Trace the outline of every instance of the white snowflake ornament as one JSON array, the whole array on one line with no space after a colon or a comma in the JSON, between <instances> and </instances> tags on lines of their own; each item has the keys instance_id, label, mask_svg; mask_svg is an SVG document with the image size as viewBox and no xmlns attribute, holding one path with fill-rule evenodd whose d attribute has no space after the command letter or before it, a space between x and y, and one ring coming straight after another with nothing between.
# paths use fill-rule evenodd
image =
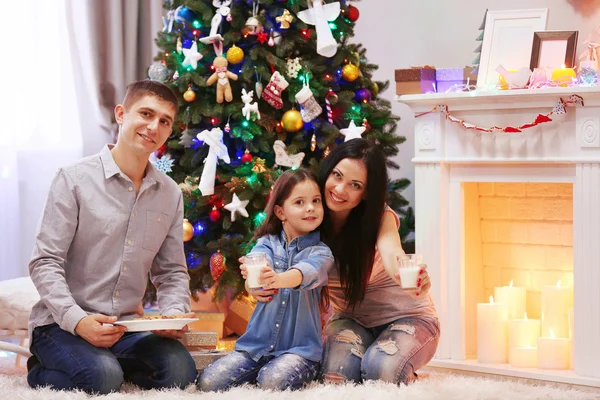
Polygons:
<instances>
[{"instance_id":1,"label":"white snowflake ornament","mask_svg":"<svg viewBox=\"0 0 600 400\"><path fill-rule=\"evenodd\" d=\"M298 72L303 68L300 64L301 59L299 57L295 57L297 58L287 60L287 75L292 78L297 78L298 74Z\"/></svg>"},{"instance_id":2,"label":"white snowflake ornament","mask_svg":"<svg viewBox=\"0 0 600 400\"><path fill-rule=\"evenodd\" d=\"M155 168L159 171L165 173L172 172L172 168L174 164L174 160L167 156L162 156L152 161L151 161Z\"/></svg>"}]
</instances>

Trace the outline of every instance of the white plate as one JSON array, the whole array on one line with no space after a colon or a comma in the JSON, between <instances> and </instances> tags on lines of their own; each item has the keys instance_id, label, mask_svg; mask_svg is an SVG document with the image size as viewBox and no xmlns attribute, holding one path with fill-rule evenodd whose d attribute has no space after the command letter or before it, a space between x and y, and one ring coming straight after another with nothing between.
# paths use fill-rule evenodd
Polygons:
<instances>
[{"instance_id":1,"label":"white plate","mask_svg":"<svg viewBox=\"0 0 600 400\"><path fill-rule=\"evenodd\" d=\"M196 318L174 318L172 319L162 319L140 320L127 320L114 322L114 325L121 325L126 327L128 332L135 332L159 330L179 330L189 323L199 320Z\"/></svg>"}]
</instances>

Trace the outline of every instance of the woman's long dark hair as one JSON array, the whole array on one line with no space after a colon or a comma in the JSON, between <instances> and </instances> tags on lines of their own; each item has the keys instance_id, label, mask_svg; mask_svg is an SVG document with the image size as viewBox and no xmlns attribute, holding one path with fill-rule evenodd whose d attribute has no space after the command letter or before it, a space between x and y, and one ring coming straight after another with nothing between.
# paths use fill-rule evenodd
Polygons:
<instances>
[{"instance_id":1,"label":"woman's long dark hair","mask_svg":"<svg viewBox=\"0 0 600 400\"><path fill-rule=\"evenodd\" d=\"M334 232L330 212L326 206L324 219L321 229L323 240L331 249L336 261L341 283L348 306L353 308L363 300L372 271L376 249L376 244L382 217L384 212L387 193L387 172L385 156L377 146L366 140L356 138L336 146L320 165L319 183L323 197L328 195L325 191L325 184L333 169L344 159L358 160L364 164L367 174L367 179L364 198L358 206L351 210L340 232Z\"/></svg>"}]
</instances>

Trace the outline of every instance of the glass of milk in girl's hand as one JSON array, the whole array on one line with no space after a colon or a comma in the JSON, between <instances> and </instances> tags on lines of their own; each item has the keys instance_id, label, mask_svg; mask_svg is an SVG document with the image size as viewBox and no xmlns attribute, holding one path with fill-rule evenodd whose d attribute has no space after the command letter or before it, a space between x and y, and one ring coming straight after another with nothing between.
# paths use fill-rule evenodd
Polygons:
<instances>
[{"instance_id":1,"label":"glass of milk in girl's hand","mask_svg":"<svg viewBox=\"0 0 600 400\"><path fill-rule=\"evenodd\" d=\"M246 267L247 271L247 283L249 288L254 290L263 287L259 280L261 274L261 270L265 267L269 267L268 265L267 258L265 253L250 253L245 256L244 266Z\"/></svg>"},{"instance_id":2,"label":"glass of milk in girl's hand","mask_svg":"<svg viewBox=\"0 0 600 400\"><path fill-rule=\"evenodd\" d=\"M418 254L405 254L404 257L399 260L399 272L401 284L401 287L405 289L412 289L417 288L417 282L422 262L422 255Z\"/></svg>"}]
</instances>

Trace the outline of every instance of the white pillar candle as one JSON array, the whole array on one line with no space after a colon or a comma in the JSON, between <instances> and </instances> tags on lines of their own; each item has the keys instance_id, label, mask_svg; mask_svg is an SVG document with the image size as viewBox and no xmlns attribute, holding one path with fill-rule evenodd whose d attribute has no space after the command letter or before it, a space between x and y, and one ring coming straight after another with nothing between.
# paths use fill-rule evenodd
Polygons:
<instances>
[{"instance_id":1,"label":"white pillar candle","mask_svg":"<svg viewBox=\"0 0 600 400\"><path fill-rule=\"evenodd\" d=\"M537 347L518 347L516 348L511 348L509 357L511 366L515 367L524 368L536 368L538 363L537 358Z\"/></svg>"},{"instance_id":2,"label":"white pillar candle","mask_svg":"<svg viewBox=\"0 0 600 400\"><path fill-rule=\"evenodd\" d=\"M573 307L573 292L571 287L561 286L561 281L558 281L557 286L547 286L542 288L542 337L550 337L550 329L552 329L557 338L569 338L568 314L569 309Z\"/></svg>"},{"instance_id":3,"label":"white pillar candle","mask_svg":"<svg viewBox=\"0 0 600 400\"><path fill-rule=\"evenodd\" d=\"M507 363L507 352L508 314L506 305L502 303L494 303L494 299L490 295L490 303L477 303L477 347L478 361L484 363Z\"/></svg>"},{"instance_id":4,"label":"white pillar candle","mask_svg":"<svg viewBox=\"0 0 600 400\"><path fill-rule=\"evenodd\" d=\"M540 336L540 320L534 319L528 319L526 313L524 313L524 319L517 319L509 320L508 324L509 328L509 363L514 366L523 366L521 365L514 365L513 361L514 349L519 348L535 348L537 340ZM515 363L521 363L520 358Z\"/></svg>"},{"instance_id":5,"label":"white pillar candle","mask_svg":"<svg viewBox=\"0 0 600 400\"><path fill-rule=\"evenodd\" d=\"M570 344L568 338L556 338L552 329L550 329L551 337L542 337L538 338L538 368L543 369L569 369L570 353Z\"/></svg>"},{"instance_id":6,"label":"white pillar candle","mask_svg":"<svg viewBox=\"0 0 600 400\"><path fill-rule=\"evenodd\" d=\"M513 286L513 281L511 280L509 286L495 287L495 300L499 303L503 303L507 305L508 311L508 317L509 319L521 318L526 310L526 288Z\"/></svg>"}]
</instances>

